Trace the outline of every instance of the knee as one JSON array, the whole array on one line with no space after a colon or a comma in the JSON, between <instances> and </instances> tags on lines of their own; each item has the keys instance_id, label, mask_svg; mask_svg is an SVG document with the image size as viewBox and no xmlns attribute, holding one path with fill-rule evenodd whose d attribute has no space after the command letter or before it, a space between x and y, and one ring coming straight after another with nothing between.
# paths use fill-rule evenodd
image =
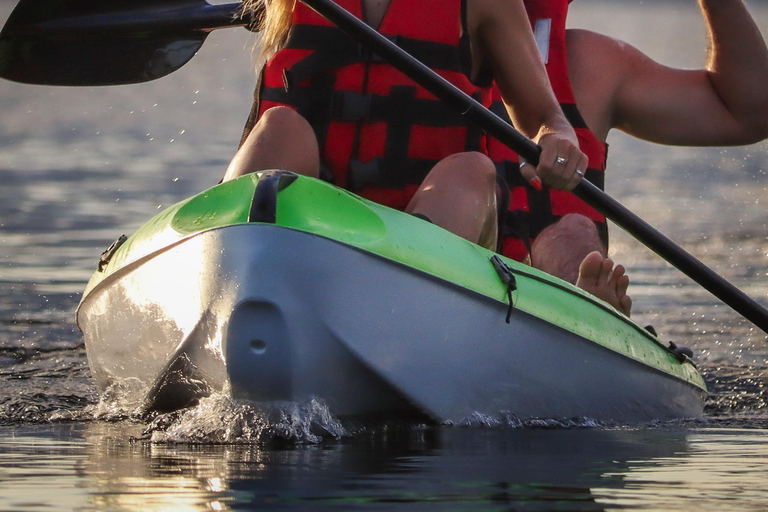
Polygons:
<instances>
[{"instance_id":1,"label":"knee","mask_svg":"<svg viewBox=\"0 0 768 512\"><path fill-rule=\"evenodd\" d=\"M287 107L278 106L266 110L255 125L231 162L223 179L228 180L255 171L267 169L286 169L301 174L316 177L319 173L319 150L317 140L310 124L297 112Z\"/></svg>"},{"instance_id":2,"label":"knee","mask_svg":"<svg viewBox=\"0 0 768 512\"><path fill-rule=\"evenodd\" d=\"M451 165L461 168L466 173L470 173L474 175L486 178L493 178L495 181L495 166L489 157L479 152L464 152L452 155L443 160L445 162L450 162Z\"/></svg>"},{"instance_id":3,"label":"knee","mask_svg":"<svg viewBox=\"0 0 768 512\"><path fill-rule=\"evenodd\" d=\"M446 175L446 178L455 183L461 184L465 187L470 186L481 186L486 189L489 186L493 186L495 191L496 173L495 166L488 156L478 152L463 152L446 157L433 169L440 174Z\"/></svg>"},{"instance_id":4,"label":"knee","mask_svg":"<svg viewBox=\"0 0 768 512\"><path fill-rule=\"evenodd\" d=\"M606 252L597 230L595 223L584 215L572 213L564 216L556 223L545 228L534 240L531 255L534 260L542 257L542 255L553 250L553 244L558 247L568 247L570 251L581 257L592 251Z\"/></svg>"},{"instance_id":5,"label":"knee","mask_svg":"<svg viewBox=\"0 0 768 512\"><path fill-rule=\"evenodd\" d=\"M272 130L276 130L282 133L291 134L296 133L300 134L306 131L312 132L311 126L303 116L293 109L283 106L277 106L267 109L261 116L257 124L268 127Z\"/></svg>"},{"instance_id":6,"label":"knee","mask_svg":"<svg viewBox=\"0 0 768 512\"><path fill-rule=\"evenodd\" d=\"M594 222L590 219L583 215L574 213L570 213L562 217L555 226L560 229L570 232L598 236L597 229Z\"/></svg>"}]
</instances>

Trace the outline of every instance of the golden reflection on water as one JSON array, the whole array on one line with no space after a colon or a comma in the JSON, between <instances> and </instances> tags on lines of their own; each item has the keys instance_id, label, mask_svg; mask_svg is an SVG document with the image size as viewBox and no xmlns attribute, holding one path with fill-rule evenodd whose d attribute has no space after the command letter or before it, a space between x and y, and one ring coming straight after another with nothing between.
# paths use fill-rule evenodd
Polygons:
<instances>
[{"instance_id":1,"label":"golden reflection on water","mask_svg":"<svg viewBox=\"0 0 768 512\"><path fill-rule=\"evenodd\" d=\"M719 430L693 433L688 437L688 449L683 456L649 460L630 461L628 470L605 476L620 476L625 484L617 489L602 488L593 490L598 502L606 505L606 510L622 510L628 508L640 508L649 511L730 510L734 499L738 499L738 507L732 510L749 511L764 511L768 505L768 431Z\"/></svg>"},{"instance_id":2,"label":"golden reflection on water","mask_svg":"<svg viewBox=\"0 0 768 512\"><path fill-rule=\"evenodd\" d=\"M88 460L79 467L91 489L89 493L89 506L101 510L144 510L167 511L225 510L218 497L220 492L228 490L229 468L232 464L244 462L240 457L251 452L251 448L237 449L238 456L232 456L233 449L225 447L154 445L139 441L127 442L126 432L120 428L101 424L90 424L86 431Z\"/></svg>"},{"instance_id":3,"label":"golden reflection on water","mask_svg":"<svg viewBox=\"0 0 768 512\"><path fill-rule=\"evenodd\" d=\"M20 437L3 435L0 439L0 505L5 510L50 510L52 505L63 510L80 510L88 503L88 495L80 486L75 485L78 466L87 458L84 441L77 439L64 440L57 438L35 437ZM41 476L46 484L41 486Z\"/></svg>"}]
</instances>

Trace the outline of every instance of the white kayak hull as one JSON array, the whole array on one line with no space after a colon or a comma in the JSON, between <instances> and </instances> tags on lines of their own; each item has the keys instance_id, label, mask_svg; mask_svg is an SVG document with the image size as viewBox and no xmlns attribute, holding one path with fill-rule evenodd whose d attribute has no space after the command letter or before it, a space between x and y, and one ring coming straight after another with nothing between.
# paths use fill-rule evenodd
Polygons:
<instances>
[{"instance_id":1,"label":"white kayak hull","mask_svg":"<svg viewBox=\"0 0 768 512\"><path fill-rule=\"evenodd\" d=\"M421 416L437 422L459 422L476 415L512 414L520 418L587 418L628 423L702 416L705 388L515 308L506 324L507 304L366 251L318 235L269 224L238 224L200 232L133 262L105 278L85 296L78 311L78 324L84 333L92 373L101 391L128 382L135 397L156 410L173 409L211 391L227 391L236 399L264 402L321 399L337 416Z\"/></svg>"}]
</instances>

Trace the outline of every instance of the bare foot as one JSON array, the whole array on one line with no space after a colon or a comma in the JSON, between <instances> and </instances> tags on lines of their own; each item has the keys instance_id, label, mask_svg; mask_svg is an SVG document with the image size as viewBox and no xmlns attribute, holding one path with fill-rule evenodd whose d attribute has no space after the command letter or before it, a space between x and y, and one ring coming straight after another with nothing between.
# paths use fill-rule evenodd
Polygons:
<instances>
[{"instance_id":1,"label":"bare foot","mask_svg":"<svg viewBox=\"0 0 768 512\"><path fill-rule=\"evenodd\" d=\"M625 275L625 270L622 265L618 265L614 268L612 260L604 257L596 251L587 255L580 265L579 274L576 285L586 291L607 302L629 317L632 304L631 298L626 294L630 279Z\"/></svg>"}]
</instances>

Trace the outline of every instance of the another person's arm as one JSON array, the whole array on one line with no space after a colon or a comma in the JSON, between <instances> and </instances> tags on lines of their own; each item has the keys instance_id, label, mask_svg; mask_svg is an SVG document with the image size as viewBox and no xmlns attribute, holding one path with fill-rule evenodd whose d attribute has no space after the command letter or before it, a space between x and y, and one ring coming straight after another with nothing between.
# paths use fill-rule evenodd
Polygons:
<instances>
[{"instance_id":1,"label":"another person's arm","mask_svg":"<svg viewBox=\"0 0 768 512\"><path fill-rule=\"evenodd\" d=\"M732 145L753 143L768 137L768 51L758 28L741 0L699 0L710 38L709 58L705 68L694 70L675 69L657 63L630 45L606 36L580 30L568 30L569 69L579 105L591 129L603 139L611 128L617 128L639 138L663 144L678 145Z\"/></svg>"}]
</instances>

